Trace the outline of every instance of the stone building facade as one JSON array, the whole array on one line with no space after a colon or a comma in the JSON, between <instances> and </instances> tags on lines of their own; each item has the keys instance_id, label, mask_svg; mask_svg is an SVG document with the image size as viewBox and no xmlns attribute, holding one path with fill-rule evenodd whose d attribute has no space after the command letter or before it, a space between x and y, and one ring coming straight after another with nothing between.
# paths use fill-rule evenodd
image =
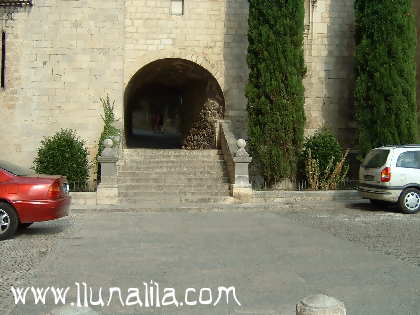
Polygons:
<instances>
[{"instance_id":1,"label":"stone building facade","mask_svg":"<svg viewBox=\"0 0 420 315\"><path fill-rule=\"evenodd\" d=\"M164 92L180 99L184 121L191 119L198 106L209 97L217 98L223 103L225 119L233 120L237 137L246 137L246 100L244 91L248 76L246 59L247 37L248 0L32 0L32 6L25 6L10 14L9 9L1 8L2 28L5 35L5 64L4 87L0 91L0 156L30 167L42 137L51 135L61 128L73 128L86 142L93 157L96 153L97 142L102 129L100 98L109 95L115 102L115 109L125 135L125 144L143 109L141 104L149 100L140 98L146 93L155 100ZM352 0L305 0L305 55L308 71L305 81L306 95L307 135L324 125L332 128L346 145L350 146L354 143L353 96L354 13Z\"/></svg>"},{"instance_id":2,"label":"stone building facade","mask_svg":"<svg viewBox=\"0 0 420 315\"><path fill-rule=\"evenodd\" d=\"M417 39L417 89L417 103L418 113L420 113L420 2L418 1L413 1L414 9L414 11L416 15L416 19ZM420 134L420 114L418 114L419 128L419 136Z\"/></svg>"}]
</instances>

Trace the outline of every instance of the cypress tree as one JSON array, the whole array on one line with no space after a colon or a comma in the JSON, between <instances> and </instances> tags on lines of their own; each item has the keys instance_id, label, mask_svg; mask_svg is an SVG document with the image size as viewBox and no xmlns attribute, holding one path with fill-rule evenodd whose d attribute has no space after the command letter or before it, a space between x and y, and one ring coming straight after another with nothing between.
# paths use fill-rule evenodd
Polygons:
<instances>
[{"instance_id":1,"label":"cypress tree","mask_svg":"<svg viewBox=\"0 0 420 315\"><path fill-rule=\"evenodd\" d=\"M417 139L416 96L416 41L415 18L413 14L411 0L355 0L356 26L356 87L355 92L356 120L358 124L358 135L361 154L365 155L370 149L381 145L414 143Z\"/></svg>"},{"instance_id":2,"label":"cypress tree","mask_svg":"<svg viewBox=\"0 0 420 315\"><path fill-rule=\"evenodd\" d=\"M294 178L296 174L298 156L302 148L305 118L304 107L304 93L303 80L306 70L304 62L303 44L304 22L304 0L249 0L250 7L249 18L249 30L248 37L249 43L247 60L250 69L249 80L246 93L248 100L249 128L250 146L253 157L257 162L267 184L271 186L283 178Z\"/></svg>"}]
</instances>

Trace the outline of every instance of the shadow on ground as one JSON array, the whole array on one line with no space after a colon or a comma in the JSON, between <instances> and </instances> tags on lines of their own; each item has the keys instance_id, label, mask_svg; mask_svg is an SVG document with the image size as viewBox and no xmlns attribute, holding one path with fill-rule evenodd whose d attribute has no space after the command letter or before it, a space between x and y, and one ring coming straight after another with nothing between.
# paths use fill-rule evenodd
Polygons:
<instances>
[{"instance_id":1,"label":"shadow on ground","mask_svg":"<svg viewBox=\"0 0 420 315\"><path fill-rule=\"evenodd\" d=\"M401 213L401 212L396 204L386 204L378 206L379 205L373 205L368 201L364 201L362 202L350 202L345 204L345 208L351 209L358 210L366 212L380 212L397 213Z\"/></svg>"},{"instance_id":2,"label":"shadow on ground","mask_svg":"<svg viewBox=\"0 0 420 315\"><path fill-rule=\"evenodd\" d=\"M69 226L60 222L52 222L47 224L43 223L34 223L30 227L26 228L19 228L16 234L16 237L25 236L35 236L52 235L59 234L65 232L68 228Z\"/></svg>"}]
</instances>

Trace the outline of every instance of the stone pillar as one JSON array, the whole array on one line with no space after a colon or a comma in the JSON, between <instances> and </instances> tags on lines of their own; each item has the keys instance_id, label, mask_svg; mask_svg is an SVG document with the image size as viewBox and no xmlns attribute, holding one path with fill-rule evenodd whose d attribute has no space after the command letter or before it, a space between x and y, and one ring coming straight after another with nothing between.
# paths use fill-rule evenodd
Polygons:
<instances>
[{"instance_id":1,"label":"stone pillar","mask_svg":"<svg viewBox=\"0 0 420 315\"><path fill-rule=\"evenodd\" d=\"M252 159L249 155L245 149L246 141L240 138L237 142L238 149L235 154L235 157L233 158L235 166L235 181L232 187L232 195L233 197L242 201L249 201L252 197L252 187L250 183L248 167Z\"/></svg>"},{"instance_id":2,"label":"stone pillar","mask_svg":"<svg viewBox=\"0 0 420 315\"><path fill-rule=\"evenodd\" d=\"M113 141L110 139L104 139L104 145L105 147L98 159L101 166L101 181L97 188L97 205L110 205L118 203L118 195L117 172L117 165L118 157L117 153L113 148Z\"/></svg>"},{"instance_id":3,"label":"stone pillar","mask_svg":"<svg viewBox=\"0 0 420 315\"><path fill-rule=\"evenodd\" d=\"M346 310L344 304L340 301L332 297L320 294L309 296L303 299L297 304L296 309L296 315L346 315Z\"/></svg>"}]
</instances>

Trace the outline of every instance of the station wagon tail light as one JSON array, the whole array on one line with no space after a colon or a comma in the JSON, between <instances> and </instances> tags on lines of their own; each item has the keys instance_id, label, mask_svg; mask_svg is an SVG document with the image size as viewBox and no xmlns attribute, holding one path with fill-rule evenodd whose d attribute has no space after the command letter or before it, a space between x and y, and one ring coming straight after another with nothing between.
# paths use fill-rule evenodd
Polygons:
<instances>
[{"instance_id":1,"label":"station wagon tail light","mask_svg":"<svg viewBox=\"0 0 420 315\"><path fill-rule=\"evenodd\" d=\"M391 169L388 167L384 168L381 172L381 182L389 182L391 178Z\"/></svg>"},{"instance_id":2,"label":"station wagon tail light","mask_svg":"<svg viewBox=\"0 0 420 315\"><path fill-rule=\"evenodd\" d=\"M50 199L56 199L60 198L61 194L61 190L60 185L58 181L55 181L50 187L48 193L49 200Z\"/></svg>"}]
</instances>

